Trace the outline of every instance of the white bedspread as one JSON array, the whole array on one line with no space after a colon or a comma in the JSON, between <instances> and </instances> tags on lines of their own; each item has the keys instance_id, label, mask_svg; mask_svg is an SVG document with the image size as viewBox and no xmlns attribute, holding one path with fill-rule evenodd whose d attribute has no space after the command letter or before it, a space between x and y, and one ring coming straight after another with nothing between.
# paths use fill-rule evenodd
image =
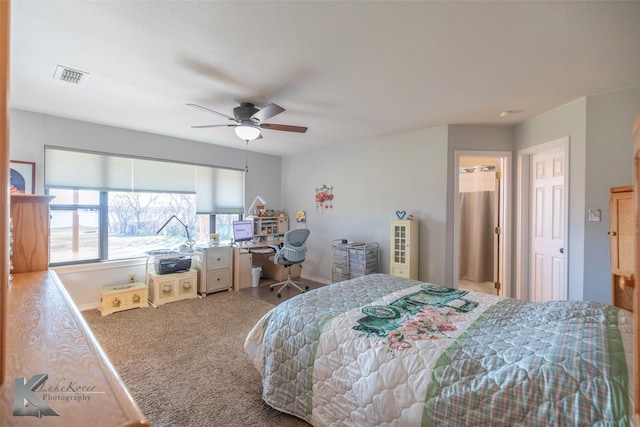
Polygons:
<instances>
[{"instance_id":1,"label":"white bedspread","mask_svg":"<svg viewBox=\"0 0 640 427\"><path fill-rule=\"evenodd\" d=\"M459 425L625 425L630 415L632 334L630 313L606 305L580 302L526 303L485 294L453 290L387 275L371 275L312 291L284 302L265 315L248 335L244 347L263 376L263 399L274 408L303 418L315 426L346 425L368 426Z\"/></svg>"}]
</instances>

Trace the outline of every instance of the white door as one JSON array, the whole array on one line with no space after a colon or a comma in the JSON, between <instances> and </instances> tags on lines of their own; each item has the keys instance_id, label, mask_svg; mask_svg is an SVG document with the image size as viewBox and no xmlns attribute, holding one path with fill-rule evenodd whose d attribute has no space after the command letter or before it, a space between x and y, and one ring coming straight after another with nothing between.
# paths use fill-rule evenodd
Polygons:
<instances>
[{"instance_id":1,"label":"white door","mask_svg":"<svg viewBox=\"0 0 640 427\"><path fill-rule=\"evenodd\" d=\"M566 167L564 149L560 148L532 154L530 158L530 180L531 184L530 201L530 245L530 287L529 298L533 301L563 300L567 298L565 278L565 213L566 205L564 184Z\"/></svg>"}]
</instances>

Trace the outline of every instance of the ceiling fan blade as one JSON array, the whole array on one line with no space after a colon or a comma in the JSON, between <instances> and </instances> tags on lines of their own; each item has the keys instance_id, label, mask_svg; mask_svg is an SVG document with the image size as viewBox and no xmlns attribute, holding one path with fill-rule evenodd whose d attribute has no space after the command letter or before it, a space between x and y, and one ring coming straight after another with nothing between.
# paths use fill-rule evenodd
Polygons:
<instances>
[{"instance_id":1,"label":"ceiling fan blade","mask_svg":"<svg viewBox=\"0 0 640 427\"><path fill-rule=\"evenodd\" d=\"M233 74L225 71L209 61L191 57L182 54L178 61L180 63L188 69L208 79L213 80L219 85L232 86L235 91L251 92L253 89L234 77Z\"/></svg>"},{"instance_id":2,"label":"ceiling fan blade","mask_svg":"<svg viewBox=\"0 0 640 427\"><path fill-rule=\"evenodd\" d=\"M271 103L252 115L251 119L256 119L261 122L275 116L276 115L281 113L286 110L277 104Z\"/></svg>"},{"instance_id":3,"label":"ceiling fan blade","mask_svg":"<svg viewBox=\"0 0 640 427\"><path fill-rule=\"evenodd\" d=\"M190 127L193 128L204 128L223 127L235 127L238 125L232 124L219 124L217 125L195 125Z\"/></svg>"},{"instance_id":4,"label":"ceiling fan blade","mask_svg":"<svg viewBox=\"0 0 640 427\"><path fill-rule=\"evenodd\" d=\"M304 133L307 131L307 127L287 125L277 124L266 123L262 123L257 126L264 129L293 132Z\"/></svg>"},{"instance_id":5,"label":"ceiling fan blade","mask_svg":"<svg viewBox=\"0 0 640 427\"><path fill-rule=\"evenodd\" d=\"M202 106L196 104L188 103L185 105L193 107L200 110L220 116L226 118L230 120L236 121L236 119L235 118L223 113L218 112Z\"/></svg>"}]
</instances>

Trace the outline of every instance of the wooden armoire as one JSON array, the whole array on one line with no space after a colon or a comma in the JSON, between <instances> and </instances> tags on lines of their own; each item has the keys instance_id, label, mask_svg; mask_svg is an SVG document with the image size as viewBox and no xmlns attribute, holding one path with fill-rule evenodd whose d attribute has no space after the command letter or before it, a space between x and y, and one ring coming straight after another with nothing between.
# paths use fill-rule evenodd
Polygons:
<instances>
[{"instance_id":1,"label":"wooden armoire","mask_svg":"<svg viewBox=\"0 0 640 427\"><path fill-rule=\"evenodd\" d=\"M633 186L611 187L610 202L610 229L608 233L610 237L611 270L612 278L612 305L632 311L633 307L634 264L635 251L634 246L635 231L634 216L634 191Z\"/></svg>"},{"instance_id":2,"label":"wooden armoire","mask_svg":"<svg viewBox=\"0 0 640 427\"><path fill-rule=\"evenodd\" d=\"M46 271L49 267L49 202L54 198L50 196L17 194L12 194L10 208L12 223L11 233L13 241L11 245L12 249L11 259L12 267L12 273L23 273L37 271Z\"/></svg>"}]
</instances>

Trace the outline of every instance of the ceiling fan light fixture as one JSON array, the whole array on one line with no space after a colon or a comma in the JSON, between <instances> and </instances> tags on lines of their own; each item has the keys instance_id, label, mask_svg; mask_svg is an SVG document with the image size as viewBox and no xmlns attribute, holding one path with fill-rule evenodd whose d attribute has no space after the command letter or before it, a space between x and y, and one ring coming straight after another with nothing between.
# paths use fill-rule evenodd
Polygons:
<instances>
[{"instance_id":1,"label":"ceiling fan light fixture","mask_svg":"<svg viewBox=\"0 0 640 427\"><path fill-rule=\"evenodd\" d=\"M505 110L500 113L500 117L505 117L514 114L520 113L523 111L521 110Z\"/></svg>"},{"instance_id":2,"label":"ceiling fan light fixture","mask_svg":"<svg viewBox=\"0 0 640 427\"><path fill-rule=\"evenodd\" d=\"M235 132L238 137L246 141L255 140L260 136L260 130L256 127L245 125L240 125L235 127Z\"/></svg>"}]
</instances>

